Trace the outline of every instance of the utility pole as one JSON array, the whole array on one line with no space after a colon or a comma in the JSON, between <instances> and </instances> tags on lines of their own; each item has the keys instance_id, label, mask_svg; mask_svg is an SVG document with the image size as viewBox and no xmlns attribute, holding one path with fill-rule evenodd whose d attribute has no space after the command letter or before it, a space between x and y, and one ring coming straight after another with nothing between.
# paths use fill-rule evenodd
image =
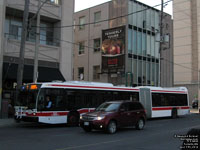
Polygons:
<instances>
[{"instance_id":1,"label":"utility pole","mask_svg":"<svg viewBox=\"0 0 200 150\"><path fill-rule=\"evenodd\" d=\"M37 20L36 35L35 51L34 66L33 82L37 83L35 82L37 82L38 74L38 53L39 49L40 35L40 27L39 29L40 23L40 12L39 12L40 10L41 0L38 0L38 7Z\"/></svg>"},{"instance_id":2,"label":"utility pole","mask_svg":"<svg viewBox=\"0 0 200 150\"><path fill-rule=\"evenodd\" d=\"M163 40L163 2L164 4L163 0L161 0L161 8L160 23L160 47L159 54L160 52L159 66L159 86L161 86L161 55Z\"/></svg>"},{"instance_id":3,"label":"utility pole","mask_svg":"<svg viewBox=\"0 0 200 150\"><path fill-rule=\"evenodd\" d=\"M3 76L2 78L3 74L2 76L3 70L3 60L4 44L4 28L5 12L5 5L4 1L5 2L4 0L0 0L0 20L2 28L1 26L0 31L0 35L1 39L0 44L0 119L1 117L1 111L2 105L1 107L2 101L2 84L3 80L2 82Z\"/></svg>"},{"instance_id":4,"label":"utility pole","mask_svg":"<svg viewBox=\"0 0 200 150\"><path fill-rule=\"evenodd\" d=\"M198 110L200 114L200 97L199 84L200 80L199 82L199 74L200 76L199 71L199 67L196 69L198 69L198 74L197 72L198 78L198 84L197 82L198 89L197 87L198 93L198 97L197 95L198 103ZM199 62L198 65L199 66Z\"/></svg>"},{"instance_id":5,"label":"utility pole","mask_svg":"<svg viewBox=\"0 0 200 150\"><path fill-rule=\"evenodd\" d=\"M20 52L19 61L17 75L17 90L19 90L22 84L23 77L24 63L24 58L25 48L25 44L27 32L28 17L29 15L29 6L30 0L25 0L24 12L23 17L22 32L21 37Z\"/></svg>"}]
</instances>

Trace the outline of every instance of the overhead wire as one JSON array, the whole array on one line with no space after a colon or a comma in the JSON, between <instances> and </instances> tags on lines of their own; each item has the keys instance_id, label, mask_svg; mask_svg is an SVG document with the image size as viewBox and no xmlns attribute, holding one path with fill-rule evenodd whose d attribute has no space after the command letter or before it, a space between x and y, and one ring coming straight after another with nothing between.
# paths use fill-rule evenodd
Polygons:
<instances>
[{"instance_id":1,"label":"overhead wire","mask_svg":"<svg viewBox=\"0 0 200 150\"><path fill-rule=\"evenodd\" d=\"M135 14L136 13L138 13L149 9L151 8L147 8L145 9L134 12L133 12L129 14L123 15L109 19L102 20L100 21L87 23L83 24L71 25L66 26L54 27L52 28L64 28L78 26L83 26L93 24L95 24L107 21L114 20L118 18L120 18ZM191 70L199 72L198 71L198 70L188 67L184 66L174 62L170 61L165 58L163 58L161 59L169 63L173 63L175 65ZM64 42L76 45L79 45L79 43L75 43L70 41L63 40L61 39L53 38L53 39ZM54 59L54 58L41 53L40 54L46 57L48 57L52 59L56 60L58 59ZM84 45L84 47L91 49L95 49L95 47L88 46ZM28 50L32 52L33 52L33 50L28 48L25 48ZM154 7L160 6L160 4L153 6ZM51 28L49 27L39 27L42 28ZM187 46L192 44L187 44L189 45L181 45L183 46ZM167 3L173 0L168 0L170 1L164 2ZM34 27L38 27L36 26L31 26ZM188 55L190 54L186 54L184 55ZM47 1L48 0L44 1L47 2ZM42 9L42 7L39 8ZM20 45L15 45L18 46ZM49 11L48 13L50 13ZM184 28L186 28L185 26ZM175 56L177 56L176 54ZM184 56L183 54L182 56ZM44 6L44 3L43 4ZM34 20L34 17L33 18Z\"/></svg>"},{"instance_id":2,"label":"overhead wire","mask_svg":"<svg viewBox=\"0 0 200 150\"><path fill-rule=\"evenodd\" d=\"M96 24L109 21L114 20L120 18L126 17L134 14L139 13L143 11L147 11L146 10L160 6L162 4L157 4L157 5L150 7L148 6L147 8L143 9L130 13L123 15L108 19L106 19L98 21L90 22L82 24L77 24L62 26L47 27L43 27L39 26L39 28L66 28L70 27L83 26L94 24ZM166 4L167 4L173 0L169 0L165 2L163 3ZM34 26L32 27L36 27L38 26Z\"/></svg>"}]
</instances>

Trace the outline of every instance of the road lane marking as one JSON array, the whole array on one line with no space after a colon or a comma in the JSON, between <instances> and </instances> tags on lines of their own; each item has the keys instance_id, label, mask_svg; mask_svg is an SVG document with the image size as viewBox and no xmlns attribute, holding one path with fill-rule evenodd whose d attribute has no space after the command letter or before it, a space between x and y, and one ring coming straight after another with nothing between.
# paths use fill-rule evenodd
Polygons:
<instances>
[{"instance_id":1,"label":"road lane marking","mask_svg":"<svg viewBox=\"0 0 200 150\"><path fill-rule=\"evenodd\" d=\"M54 136L62 136L69 135L73 135L71 134L58 134L56 135L51 135Z\"/></svg>"},{"instance_id":2,"label":"road lane marking","mask_svg":"<svg viewBox=\"0 0 200 150\"><path fill-rule=\"evenodd\" d=\"M174 130L169 131L172 132L179 131L184 130L182 131L194 128L197 128L198 127L199 129L200 125L195 125L197 126L192 126L180 129Z\"/></svg>"},{"instance_id":3,"label":"road lane marking","mask_svg":"<svg viewBox=\"0 0 200 150\"><path fill-rule=\"evenodd\" d=\"M55 149L58 150L67 150L72 149L81 148L93 146L104 144L106 144L118 142L122 141L125 139L121 140L110 141L97 143L84 145L77 146L65 147L67 148Z\"/></svg>"},{"instance_id":4,"label":"road lane marking","mask_svg":"<svg viewBox=\"0 0 200 150\"><path fill-rule=\"evenodd\" d=\"M127 140L126 141L131 139L133 138L126 138L124 139L112 141L103 142L91 144L82 145L78 146L72 146L64 148L56 149L57 150L68 150L72 149L81 148L93 146L104 144L114 143L123 141ZM149 136L151 136L151 137L156 135L168 133L166 132L178 132L188 130L188 129L200 127L200 125L194 125L196 126L192 126L180 129L173 130L169 131L159 132L155 133L145 137L145 138L149 138Z\"/></svg>"}]
</instances>

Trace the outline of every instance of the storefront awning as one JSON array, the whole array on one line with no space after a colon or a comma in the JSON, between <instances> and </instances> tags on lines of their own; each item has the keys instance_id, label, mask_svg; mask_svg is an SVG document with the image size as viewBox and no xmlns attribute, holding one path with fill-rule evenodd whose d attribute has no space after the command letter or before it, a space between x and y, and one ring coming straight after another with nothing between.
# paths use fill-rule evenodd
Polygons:
<instances>
[{"instance_id":1,"label":"storefront awning","mask_svg":"<svg viewBox=\"0 0 200 150\"><path fill-rule=\"evenodd\" d=\"M38 78L38 82L49 82L55 80L65 81L65 80L60 71L58 68L40 67L38 67L38 73L39 71ZM17 72L18 66L17 64L9 63L4 63L3 66L3 79L4 81L7 80L17 81ZM29 65L24 65L23 78L23 82L33 82L33 66Z\"/></svg>"}]
</instances>

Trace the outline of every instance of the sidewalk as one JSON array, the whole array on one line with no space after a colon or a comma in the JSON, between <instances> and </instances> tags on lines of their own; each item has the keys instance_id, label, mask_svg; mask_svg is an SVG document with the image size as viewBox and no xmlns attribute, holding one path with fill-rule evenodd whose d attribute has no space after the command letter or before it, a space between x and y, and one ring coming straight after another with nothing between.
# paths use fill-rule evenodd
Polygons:
<instances>
[{"instance_id":1,"label":"sidewalk","mask_svg":"<svg viewBox=\"0 0 200 150\"><path fill-rule=\"evenodd\" d=\"M190 113L199 113L199 110L197 109L190 109Z\"/></svg>"},{"instance_id":2,"label":"sidewalk","mask_svg":"<svg viewBox=\"0 0 200 150\"><path fill-rule=\"evenodd\" d=\"M15 120L13 118L9 118L1 119L0 117L0 127L1 127L5 126L3 127L8 126L15 124Z\"/></svg>"}]
</instances>

